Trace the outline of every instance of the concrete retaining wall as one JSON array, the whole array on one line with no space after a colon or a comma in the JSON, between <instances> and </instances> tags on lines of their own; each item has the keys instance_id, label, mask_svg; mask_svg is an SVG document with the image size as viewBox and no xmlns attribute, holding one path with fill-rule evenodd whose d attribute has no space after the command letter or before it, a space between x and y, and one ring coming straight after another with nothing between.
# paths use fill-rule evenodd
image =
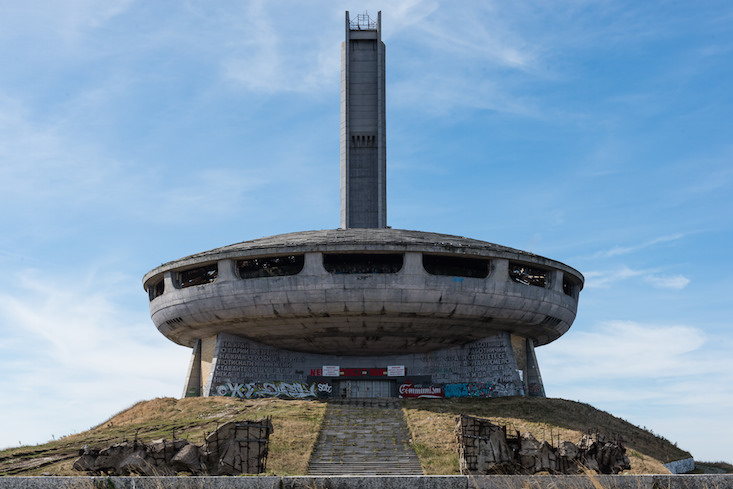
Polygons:
<instances>
[{"instance_id":1,"label":"concrete retaining wall","mask_svg":"<svg viewBox=\"0 0 733 489\"><path fill-rule=\"evenodd\" d=\"M664 464L665 467L673 474L686 474L694 470L695 468L694 458L688 458Z\"/></svg>"},{"instance_id":2,"label":"concrete retaining wall","mask_svg":"<svg viewBox=\"0 0 733 489\"><path fill-rule=\"evenodd\" d=\"M157 489L330 489L408 489L542 489L546 488L595 489L599 487L611 489L733 489L733 474L720 475L654 475L632 476L599 476L595 479L583 476L368 476L314 477L288 477L266 476L238 477L0 477L0 489Z\"/></svg>"}]
</instances>

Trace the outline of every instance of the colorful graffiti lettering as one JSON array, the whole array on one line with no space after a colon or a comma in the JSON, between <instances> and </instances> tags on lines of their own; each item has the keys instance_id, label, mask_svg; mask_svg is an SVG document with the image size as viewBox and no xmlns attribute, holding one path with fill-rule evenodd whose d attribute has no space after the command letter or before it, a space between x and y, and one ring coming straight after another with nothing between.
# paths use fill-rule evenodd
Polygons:
<instances>
[{"instance_id":1,"label":"colorful graffiti lettering","mask_svg":"<svg viewBox=\"0 0 733 489\"><path fill-rule=\"evenodd\" d=\"M457 397L480 397L484 398L514 395L514 387L510 384L490 383L465 383L447 384L443 387L446 398Z\"/></svg>"},{"instance_id":2,"label":"colorful graffiti lettering","mask_svg":"<svg viewBox=\"0 0 733 489\"><path fill-rule=\"evenodd\" d=\"M444 396L443 390L441 387L431 386L416 386L411 382L408 381L400 385L399 390L399 398L443 398Z\"/></svg>"},{"instance_id":3,"label":"colorful graffiti lettering","mask_svg":"<svg viewBox=\"0 0 733 489\"><path fill-rule=\"evenodd\" d=\"M263 383L228 383L217 386L215 390L217 395L222 396L245 398L253 398L276 397L283 398L300 399L314 397L318 397L316 390L316 383L309 385L297 382L265 382Z\"/></svg>"},{"instance_id":4,"label":"colorful graffiti lettering","mask_svg":"<svg viewBox=\"0 0 733 489\"><path fill-rule=\"evenodd\" d=\"M468 397L468 393L467 384L463 383L457 384L446 384L443 389L444 389L444 393L446 398L460 397Z\"/></svg>"}]
</instances>

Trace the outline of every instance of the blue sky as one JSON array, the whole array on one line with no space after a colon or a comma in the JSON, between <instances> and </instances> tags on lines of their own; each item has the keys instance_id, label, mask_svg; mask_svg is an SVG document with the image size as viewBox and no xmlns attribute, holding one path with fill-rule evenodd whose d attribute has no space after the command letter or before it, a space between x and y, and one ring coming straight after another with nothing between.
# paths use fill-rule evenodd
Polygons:
<instances>
[{"instance_id":1,"label":"blue sky","mask_svg":"<svg viewBox=\"0 0 733 489\"><path fill-rule=\"evenodd\" d=\"M149 269L185 255L249 239L292 231L336 228L339 223L339 64L345 12L382 11L387 58L388 222L392 227L456 234L519 248L568 263L586 276L576 323L562 339L537 351L548 396L584 401L669 438L701 460L732 460L733 362L733 260L730 250L733 239L733 4L723 1L465 1L411 0L383 2L298 1L164 2L80 0L72 2L29 1L0 3L0 222L0 447L37 443L89 428L139 400L181 394L190 351L166 340L153 326L140 280Z\"/></svg>"}]
</instances>

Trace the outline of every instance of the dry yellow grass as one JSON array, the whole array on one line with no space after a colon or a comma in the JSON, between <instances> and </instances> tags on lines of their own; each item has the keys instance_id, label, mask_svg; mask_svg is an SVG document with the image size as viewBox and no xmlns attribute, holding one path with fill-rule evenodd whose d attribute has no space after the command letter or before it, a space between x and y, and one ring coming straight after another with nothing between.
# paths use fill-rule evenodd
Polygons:
<instances>
[{"instance_id":1,"label":"dry yellow grass","mask_svg":"<svg viewBox=\"0 0 733 489\"><path fill-rule=\"evenodd\" d=\"M188 439L191 443L202 444L206 432L214 431L217 425L232 420L250 420L271 416L275 430L270 439L270 450L267 467L268 474L299 475L306 473L309 457L318 435L326 404L318 401L299 401L272 399L244 400L220 397L182 399L162 398L138 403L90 430L41 445L0 451L0 475L37 475L44 473L63 475L78 475L71 466L81 447L86 444L94 448L102 448L124 440L133 440L136 436L142 441L175 437ZM522 432L529 431L538 439L559 438L577 442L584 431L597 428L608 435L621 434L625 440L633 473L666 473L661 463L691 456L670 443L624 421L584 404L556 399L514 398L487 399L403 400L403 406L411 432L412 443L427 474L458 474L457 448L454 432L454 419L457 414L488 418Z\"/></svg>"},{"instance_id":2,"label":"dry yellow grass","mask_svg":"<svg viewBox=\"0 0 733 489\"><path fill-rule=\"evenodd\" d=\"M179 399L161 398L140 402L87 431L34 447L21 447L0 452L0 475L37 475L44 473L59 475L80 475L72 469L73 460L78 456L78 450L85 445L95 448L103 448L114 443L137 438L143 442L161 438L184 438L193 443L202 444L206 433L214 431L217 426L232 420L251 420L271 416L274 430L270 440L267 468L269 474L290 475L305 473L309 457L316 440L326 404L316 401L288 401L276 399L243 400L221 397ZM44 459L50 463L40 464Z\"/></svg>"},{"instance_id":3,"label":"dry yellow grass","mask_svg":"<svg viewBox=\"0 0 733 489\"><path fill-rule=\"evenodd\" d=\"M558 438L577 443L584 432L596 429L609 436L620 435L625 442L632 469L631 474L670 473L662 464L671 461L691 457L689 453L679 449L671 443L625 421L585 404L559 399L512 397L512 398L416 400L403 401L403 407L416 451L420 457L426 474L459 474L456 438L454 434L455 418L460 414L490 419L496 424L507 426L511 431L530 432L537 439L557 443Z\"/></svg>"}]
</instances>

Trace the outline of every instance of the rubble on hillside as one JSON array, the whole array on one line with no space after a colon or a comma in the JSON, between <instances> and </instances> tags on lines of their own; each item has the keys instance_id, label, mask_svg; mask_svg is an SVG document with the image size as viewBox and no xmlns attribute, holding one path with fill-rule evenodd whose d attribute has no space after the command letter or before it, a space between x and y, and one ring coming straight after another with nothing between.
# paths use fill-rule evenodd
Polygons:
<instances>
[{"instance_id":1,"label":"rubble on hillside","mask_svg":"<svg viewBox=\"0 0 733 489\"><path fill-rule=\"evenodd\" d=\"M604 474L614 474L630 469L630 463L621 440L611 440L601 433L593 433L585 434L577 445L569 441L559 441L556 447L545 441L539 442L529 433L507 435L506 427L494 425L488 420L466 416L457 416L455 432L458 440L458 445L461 473L465 475L508 474L535 474L539 473L562 474L579 474L589 470Z\"/></svg>"},{"instance_id":2,"label":"rubble on hillside","mask_svg":"<svg viewBox=\"0 0 733 489\"><path fill-rule=\"evenodd\" d=\"M73 469L91 474L161 476L170 476L182 472L194 475L225 475L256 474L265 472L268 451L269 435L274 431L270 417L255 421L232 421L222 425L216 430L207 436L203 445L199 446L182 439L165 440L161 439L145 443L137 441L124 441L100 450L85 446L80 451L80 456L73 464Z\"/></svg>"}]
</instances>

